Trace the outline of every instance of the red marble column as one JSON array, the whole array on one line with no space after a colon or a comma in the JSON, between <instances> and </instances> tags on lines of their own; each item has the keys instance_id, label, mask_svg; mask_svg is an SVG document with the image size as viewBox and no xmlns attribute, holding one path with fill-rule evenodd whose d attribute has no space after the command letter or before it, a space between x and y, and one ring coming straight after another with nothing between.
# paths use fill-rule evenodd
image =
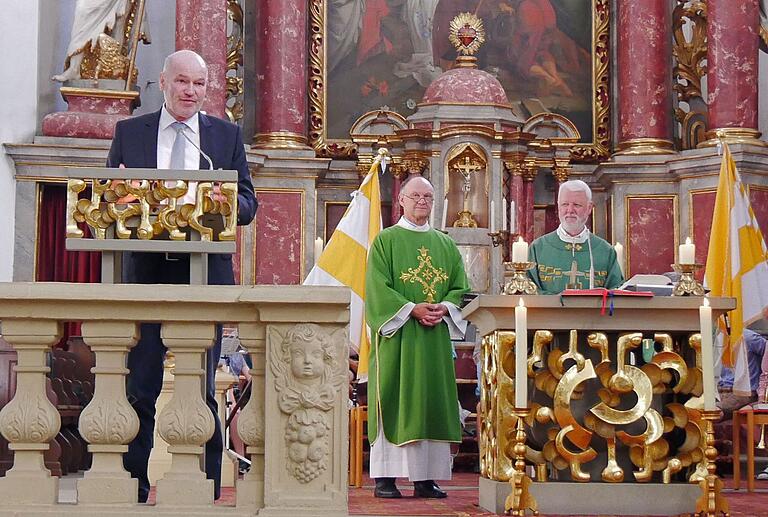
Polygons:
<instances>
[{"instance_id":1,"label":"red marble column","mask_svg":"<svg viewBox=\"0 0 768 517\"><path fill-rule=\"evenodd\" d=\"M226 84L227 62L227 0L176 0L176 50L188 49L196 52L201 55L208 65L208 79L207 96L202 109L212 115L222 118L226 118L226 109L227 93Z\"/></svg>"},{"instance_id":2,"label":"red marble column","mask_svg":"<svg viewBox=\"0 0 768 517\"><path fill-rule=\"evenodd\" d=\"M670 62L671 54L671 14L668 0L621 0L618 4L618 42L617 51L619 102L619 154L664 154L673 152L672 135L672 99Z\"/></svg>"},{"instance_id":3,"label":"red marble column","mask_svg":"<svg viewBox=\"0 0 768 517\"><path fill-rule=\"evenodd\" d=\"M717 129L723 129L727 136L753 138L758 138L758 97L759 5L758 0L709 0L707 19L708 53L707 78L708 104L708 137L713 138Z\"/></svg>"},{"instance_id":4,"label":"red marble column","mask_svg":"<svg viewBox=\"0 0 768 517\"><path fill-rule=\"evenodd\" d=\"M308 78L307 74L308 52L307 40L308 0L260 0L256 25L258 37L257 54L257 94L259 101L259 108L256 113L256 133L253 146L261 148L307 148L307 98Z\"/></svg>"},{"instance_id":5,"label":"red marble column","mask_svg":"<svg viewBox=\"0 0 768 517\"><path fill-rule=\"evenodd\" d=\"M524 225L517 231L523 236L524 240L530 243L534 240L534 181L526 179L524 182Z\"/></svg>"},{"instance_id":6,"label":"red marble column","mask_svg":"<svg viewBox=\"0 0 768 517\"><path fill-rule=\"evenodd\" d=\"M510 182L509 200L515 202L515 207L514 214L510 214L510 230L513 235L524 235L525 221L525 196L524 192L523 179L522 175L513 173ZM514 218L514 229L512 226L512 218Z\"/></svg>"}]
</instances>

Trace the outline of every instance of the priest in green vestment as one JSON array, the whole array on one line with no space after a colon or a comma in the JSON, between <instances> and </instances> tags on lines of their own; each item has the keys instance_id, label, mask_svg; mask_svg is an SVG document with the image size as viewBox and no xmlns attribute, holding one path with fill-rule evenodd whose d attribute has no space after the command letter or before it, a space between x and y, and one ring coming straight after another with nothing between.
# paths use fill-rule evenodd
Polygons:
<instances>
[{"instance_id":1,"label":"priest in green vestment","mask_svg":"<svg viewBox=\"0 0 768 517\"><path fill-rule=\"evenodd\" d=\"M461 255L453 240L447 235L429 227L429 218L434 198L433 186L421 176L413 176L403 183L399 198L404 214L397 224L382 231L371 245L367 267L365 308L372 344L369 361L368 416L368 435L371 441L370 476L376 480L375 497L401 498L395 483L396 477L406 477L414 483L414 496L441 498L447 494L436 485L435 479L451 479L450 442L461 442L461 427L451 339L462 339L467 324L459 310L463 295L469 290Z\"/></svg>"},{"instance_id":2,"label":"priest in green vestment","mask_svg":"<svg viewBox=\"0 0 768 517\"><path fill-rule=\"evenodd\" d=\"M586 227L586 223L593 207L591 190L587 184L580 180L570 180L561 184L558 194L558 213L560 225L555 231L538 238L532 244L529 250L529 259L537 265L529 271L529 275L538 288L540 294L558 294L566 289L618 288L624 281L615 249L603 239L591 233Z\"/></svg>"}]
</instances>

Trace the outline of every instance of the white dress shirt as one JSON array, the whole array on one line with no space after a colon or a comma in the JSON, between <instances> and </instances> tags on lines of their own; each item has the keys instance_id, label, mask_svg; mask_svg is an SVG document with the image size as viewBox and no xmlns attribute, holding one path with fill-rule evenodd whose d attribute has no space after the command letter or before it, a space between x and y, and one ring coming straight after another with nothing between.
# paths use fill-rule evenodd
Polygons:
<instances>
[{"instance_id":1,"label":"white dress shirt","mask_svg":"<svg viewBox=\"0 0 768 517\"><path fill-rule=\"evenodd\" d=\"M172 149L177 133L171 125L178 121L167 111L166 106L162 106L158 128L157 149L157 169L169 169L170 165ZM187 140L185 144L184 170L199 170L201 156L198 150ZM188 127L183 130L185 134L196 146L200 147L199 119L197 113L190 118L182 122ZM187 194L178 201L182 203L195 203L196 195L196 182L190 182Z\"/></svg>"}]
</instances>

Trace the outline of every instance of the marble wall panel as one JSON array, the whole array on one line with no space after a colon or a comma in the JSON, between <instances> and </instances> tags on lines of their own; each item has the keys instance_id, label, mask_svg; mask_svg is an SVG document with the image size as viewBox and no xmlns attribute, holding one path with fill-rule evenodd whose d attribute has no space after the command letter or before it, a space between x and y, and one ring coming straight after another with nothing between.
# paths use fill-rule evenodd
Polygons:
<instances>
[{"instance_id":1,"label":"marble wall panel","mask_svg":"<svg viewBox=\"0 0 768 517\"><path fill-rule=\"evenodd\" d=\"M692 230L690 235L692 240L696 245L696 262L700 264L706 264L712 222L712 218L716 194L716 190L702 190L690 192L689 226ZM703 277L703 269L698 276ZM681 240L685 237L681 235Z\"/></svg>"},{"instance_id":2,"label":"marble wall panel","mask_svg":"<svg viewBox=\"0 0 768 517\"><path fill-rule=\"evenodd\" d=\"M749 189L751 206L754 212L764 239L768 236L768 187L750 185Z\"/></svg>"},{"instance_id":3,"label":"marble wall panel","mask_svg":"<svg viewBox=\"0 0 768 517\"><path fill-rule=\"evenodd\" d=\"M272 284L277 285L300 284L304 277L302 240L304 235L304 192L299 190L257 189L259 204L255 220L252 224L255 245L254 256L254 276L256 284Z\"/></svg>"},{"instance_id":4,"label":"marble wall panel","mask_svg":"<svg viewBox=\"0 0 768 517\"><path fill-rule=\"evenodd\" d=\"M661 274L672 270L671 264L675 262L677 239L677 196L665 195L639 195L625 197L627 247L627 277L640 273Z\"/></svg>"}]
</instances>

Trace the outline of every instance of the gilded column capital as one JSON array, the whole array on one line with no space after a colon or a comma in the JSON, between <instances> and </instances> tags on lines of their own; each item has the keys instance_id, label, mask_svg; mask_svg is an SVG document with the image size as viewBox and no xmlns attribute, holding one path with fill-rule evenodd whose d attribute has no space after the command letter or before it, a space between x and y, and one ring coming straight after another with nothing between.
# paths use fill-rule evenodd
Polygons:
<instances>
[{"instance_id":1,"label":"gilded column capital","mask_svg":"<svg viewBox=\"0 0 768 517\"><path fill-rule=\"evenodd\" d=\"M523 166L521 174L525 182L533 182L537 176L539 167L537 161L535 157L526 157L523 163Z\"/></svg>"},{"instance_id":2,"label":"gilded column capital","mask_svg":"<svg viewBox=\"0 0 768 517\"><path fill-rule=\"evenodd\" d=\"M420 174L422 175L426 172L429 165L429 161L426 157L411 155L407 155L403 160L404 170L409 174Z\"/></svg>"}]
</instances>

